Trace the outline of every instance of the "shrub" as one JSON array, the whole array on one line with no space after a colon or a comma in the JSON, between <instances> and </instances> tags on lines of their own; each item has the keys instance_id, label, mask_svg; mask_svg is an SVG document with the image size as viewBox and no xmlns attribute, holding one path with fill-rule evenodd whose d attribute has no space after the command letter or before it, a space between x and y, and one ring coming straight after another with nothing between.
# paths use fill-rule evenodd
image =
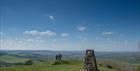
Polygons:
<instances>
[{"instance_id":1,"label":"shrub","mask_svg":"<svg viewBox=\"0 0 140 71\"><path fill-rule=\"evenodd\" d=\"M108 68L112 69L112 66L111 65L107 65Z\"/></svg>"},{"instance_id":2,"label":"shrub","mask_svg":"<svg viewBox=\"0 0 140 71\"><path fill-rule=\"evenodd\" d=\"M56 65L65 64L69 64L69 62L67 61L62 61L64 60L60 61L56 61L51 65Z\"/></svg>"},{"instance_id":3,"label":"shrub","mask_svg":"<svg viewBox=\"0 0 140 71\"><path fill-rule=\"evenodd\" d=\"M33 63L33 61L31 60L29 60L25 62L25 65L32 65Z\"/></svg>"},{"instance_id":4,"label":"shrub","mask_svg":"<svg viewBox=\"0 0 140 71\"><path fill-rule=\"evenodd\" d=\"M134 71L140 71L140 64L136 65L134 67Z\"/></svg>"},{"instance_id":5,"label":"shrub","mask_svg":"<svg viewBox=\"0 0 140 71\"><path fill-rule=\"evenodd\" d=\"M99 66L102 66L102 64L99 64Z\"/></svg>"}]
</instances>

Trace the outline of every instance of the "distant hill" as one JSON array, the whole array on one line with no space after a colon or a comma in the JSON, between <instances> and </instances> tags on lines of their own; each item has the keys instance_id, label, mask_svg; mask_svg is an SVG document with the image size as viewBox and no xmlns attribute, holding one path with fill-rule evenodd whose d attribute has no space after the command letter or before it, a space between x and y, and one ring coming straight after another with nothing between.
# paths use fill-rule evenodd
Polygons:
<instances>
[{"instance_id":1,"label":"distant hill","mask_svg":"<svg viewBox=\"0 0 140 71\"><path fill-rule=\"evenodd\" d=\"M16 56L14 57L25 58L29 58L37 60L41 58L44 59L44 58L47 59L54 59L55 55L60 53L63 54L63 58L66 59L83 59L85 54L85 52L83 51L56 51L40 50L0 50L0 51L2 54L2 55L6 54L4 55ZM95 52L96 57L99 59L114 59L124 61L131 63L140 63L140 56L138 52Z\"/></svg>"}]
</instances>

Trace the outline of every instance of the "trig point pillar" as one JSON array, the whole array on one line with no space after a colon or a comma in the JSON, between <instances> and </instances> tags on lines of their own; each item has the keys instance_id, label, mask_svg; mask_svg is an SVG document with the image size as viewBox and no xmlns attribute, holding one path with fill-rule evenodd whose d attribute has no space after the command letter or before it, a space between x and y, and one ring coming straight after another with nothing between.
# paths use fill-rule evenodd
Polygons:
<instances>
[{"instance_id":1,"label":"trig point pillar","mask_svg":"<svg viewBox=\"0 0 140 71\"><path fill-rule=\"evenodd\" d=\"M94 50L90 49L88 50L86 50L85 58L84 63L84 71L99 71L97 67L96 58L95 57Z\"/></svg>"}]
</instances>

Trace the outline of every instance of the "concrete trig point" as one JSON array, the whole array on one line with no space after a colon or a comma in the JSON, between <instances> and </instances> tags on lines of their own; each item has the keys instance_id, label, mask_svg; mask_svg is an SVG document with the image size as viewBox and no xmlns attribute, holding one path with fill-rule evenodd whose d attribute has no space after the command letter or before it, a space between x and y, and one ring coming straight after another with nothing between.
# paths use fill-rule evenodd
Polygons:
<instances>
[{"instance_id":1,"label":"concrete trig point","mask_svg":"<svg viewBox=\"0 0 140 71\"><path fill-rule=\"evenodd\" d=\"M84 71L99 71L97 67L96 58L95 57L94 50L90 49L88 50L86 50L85 58L84 63Z\"/></svg>"}]
</instances>

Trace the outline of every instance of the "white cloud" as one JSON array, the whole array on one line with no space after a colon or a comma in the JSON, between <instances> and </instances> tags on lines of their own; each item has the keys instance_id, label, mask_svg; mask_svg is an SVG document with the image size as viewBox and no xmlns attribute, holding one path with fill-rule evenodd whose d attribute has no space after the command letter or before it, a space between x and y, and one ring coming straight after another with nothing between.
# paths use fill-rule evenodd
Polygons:
<instances>
[{"instance_id":1,"label":"white cloud","mask_svg":"<svg viewBox=\"0 0 140 71\"><path fill-rule=\"evenodd\" d=\"M25 31L24 34L35 36L52 36L56 35L56 33L52 31L48 31L50 30L42 32L35 30L31 30L33 31Z\"/></svg>"},{"instance_id":2,"label":"white cloud","mask_svg":"<svg viewBox=\"0 0 140 71\"><path fill-rule=\"evenodd\" d=\"M27 41L28 42L39 42L44 41L39 39L28 38Z\"/></svg>"},{"instance_id":3,"label":"white cloud","mask_svg":"<svg viewBox=\"0 0 140 71\"><path fill-rule=\"evenodd\" d=\"M100 38L98 37L94 38L97 40Z\"/></svg>"},{"instance_id":4,"label":"white cloud","mask_svg":"<svg viewBox=\"0 0 140 71\"><path fill-rule=\"evenodd\" d=\"M52 36L56 35L56 33L51 31L47 31L45 32L48 36Z\"/></svg>"},{"instance_id":5,"label":"white cloud","mask_svg":"<svg viewBox=\"0 0 140 71\"><path fill-rule=\"evenodd\" d=\"M51 15L49 15L48 18L52 20L55 20L55 17Z\"/></svg>"},{"instance_id":6,"label":"white cloud","mask_svg":"<svg viewBox=\"0 0 140 71\"><path fill-rule=\"evenodd\" d=\"M32 39L27 39L28 42L34 42L36 40Z\"/></svg>"},{"instance_id":7,"label":"white cloud","mask_svg":"<svg viewBox=\"0 0 140 71\"><path fill-rule=\"evenodd\" d=\"M66 33L62 33L61 36L64 37L68 36L70 34Z\"/></svg>"},{"instance_id":8,"label":"white cloud","mask_svg":"<svg viewBox=\"0 0 140 71\"><path fill-rule=\"evenodd\" d=\"M39 35L39 32L37 30L33 30L31 31L25 31L24 34L33 35Z\"/></svg>"},{"instance_id":9,"label":"white cloud","mask_svg":"<svg viewBox=\"0 0 140 71\"><path fill-rule=\"evenodd\" d=\"M84 26L79 26L77 27L78 31L82 32L86 30L87 28Z\"/></svg>"},{"instance_id":10,"label":"white cloud","mask_svg":"<svg viewBox=\"0 0 140 71\"><path fill-rule=\"evenodd\" d=\"M114 32L103 32L100 34L109 36L114 34Z\"/></svg>"}]
</instances>

